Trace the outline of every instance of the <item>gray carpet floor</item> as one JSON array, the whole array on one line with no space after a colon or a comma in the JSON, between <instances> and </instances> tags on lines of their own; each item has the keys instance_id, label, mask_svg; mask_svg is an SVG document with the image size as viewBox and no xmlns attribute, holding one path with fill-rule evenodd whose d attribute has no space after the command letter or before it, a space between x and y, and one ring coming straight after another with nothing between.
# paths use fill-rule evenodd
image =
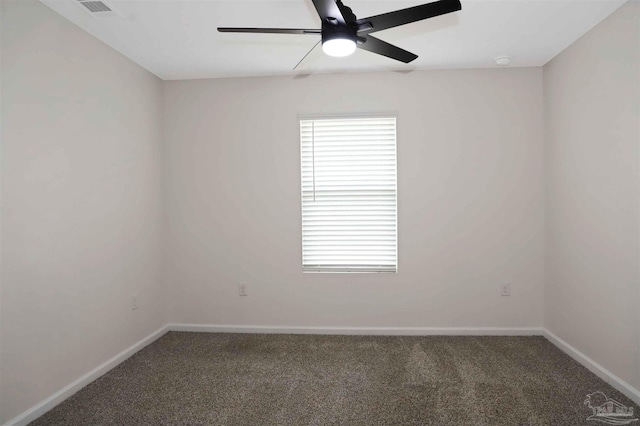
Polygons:
<instances>
[{"instance_id":1,"label":"gray carpet floor","mask_svg":"<svg viewBox=\"0 0 640 426\"><path fill-rule=\"evenodd\" d=\"M581 425L605 424L586 420L592 412L584 403L587 394L599 391L640 413L639 407L541 337L393 337L184 333L170 332L32 423L36 425L375 425Z\"/></svg>"}]
</instances>

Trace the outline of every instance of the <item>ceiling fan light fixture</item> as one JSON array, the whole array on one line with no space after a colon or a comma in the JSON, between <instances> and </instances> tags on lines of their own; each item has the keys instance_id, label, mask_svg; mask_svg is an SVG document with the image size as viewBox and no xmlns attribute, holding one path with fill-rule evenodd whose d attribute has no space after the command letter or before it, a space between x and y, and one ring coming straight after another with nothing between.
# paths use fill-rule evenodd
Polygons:
<instances>
[{"instance_id":1,"label":"ceiling fan light fixture","mask_svg":"<svg viewBox=\"0 0 640 426\"><path fill-rule=\"evenodd\" d=\"M322 48L326 55L337 57L343 57L348 56L355 52L357 36L355 28L323 26L322 35Z\"/></svg>"},{"instance_id":2,"label":"ceiling fan light fixture","mask_svg":"<svg viewBox=\"0 0 640 426\"><path fill-rule=\"evenodd\" d=\"M343 57L348 56L355 52L356 48L356 42L348 38L336 38L324 41L322 45L323 50L327 55L335 57Z\"/></svg>"}]
</instances>

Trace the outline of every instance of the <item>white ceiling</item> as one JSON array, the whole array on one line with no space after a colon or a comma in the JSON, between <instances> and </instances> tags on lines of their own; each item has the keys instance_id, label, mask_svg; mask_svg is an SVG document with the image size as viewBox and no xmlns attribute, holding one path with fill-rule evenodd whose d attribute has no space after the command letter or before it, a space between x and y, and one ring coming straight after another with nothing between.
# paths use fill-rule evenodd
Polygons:
<instances>
[{"instance_id":1,"label":"white ceiling","mask_svg":"<svg viewBox=\"0 0 640 426\"><path fill-rule=\"evenodd\" d=\"M294 73L293 68L320 38L313 35L235 34L217 33L217 26L319 28L319 19L310 0L104 0L122 15L98 20L88 15L76 4L78 0L39 0L66 18L161 78L166 80L179 79L326 72L470 68L495 67L494 57L511 55L513 67L542 66L623 4L626 0L462 0L462 11L379 32L375 36L419 55L413 63L405 64L361 50L347 58L333 58L326 56L318 45ZM343 0L361 18L421 4L426 0Z\"/></svg>"}]
</instances>

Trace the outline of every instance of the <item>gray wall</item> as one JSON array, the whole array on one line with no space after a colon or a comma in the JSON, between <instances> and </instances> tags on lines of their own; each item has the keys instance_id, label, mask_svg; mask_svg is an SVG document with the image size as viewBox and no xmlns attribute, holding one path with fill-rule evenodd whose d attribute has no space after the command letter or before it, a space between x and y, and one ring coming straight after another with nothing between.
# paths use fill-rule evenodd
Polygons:
<instances>
[{"instance_id":1,"label":"gray wall","mask_svg":"<svg viewBox=\"0 0 640 426\"><path fill-rule=\"evenodd\" d=\"M161 242L161 125L162 81L34 0L3 0L0 27L2 42L1 99L2 161L2 225L1 376L1 424L31 407L165 324L164 301L159 273ZM139 293L139 309L131 312L131 294Z\"/></svg>"},{"instance_id":2,"label":"gray wall","mask_svg":"<svg viewBox=\"0 0 640 426\"><path fill-rule=\"evenodd\" d=\"M165 82L165 128L167 163L168 265L170 317L173 322L227 325L382 327L542 327L543 279L544 195L542 69L441 71L404 73L383 73L205 80ZM300 160L298 114L365 113L370 112L398 112L398 274L302 274L301 262ZM499 283L511 282L512 297L499 296ZM237 282L248 282L249 297L238 297Z\"/></svg>"},{"instance_id":3,"label":"gray wall","mask_svg":"<svg viewBox=\"0 0 640 426\"><path fill-rule=\"evenodd\" d=\"M640 355L639 351L640 317L640 236L639 217L640 69L638 65L640 58L640 2L630 1L554 59L544 69L545 93L547 202L546 207L546 328L636 388L640 388Z\"/></svg>"}]
</instances>

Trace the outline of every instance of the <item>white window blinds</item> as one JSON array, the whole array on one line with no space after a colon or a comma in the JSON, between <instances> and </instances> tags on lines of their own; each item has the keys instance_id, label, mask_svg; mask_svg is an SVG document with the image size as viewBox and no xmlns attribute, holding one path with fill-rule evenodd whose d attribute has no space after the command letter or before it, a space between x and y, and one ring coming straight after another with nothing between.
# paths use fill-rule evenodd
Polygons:
<instances>
[{"instance_id":1,"label":"white window blinds","mask_svg":"<svg viewBox=\"0 0 640 426\"><path fill-rule=\"evenodd\" d=\"M302 247L303 271L312 272L396 272L397 266L396 152L396 117L374 117L306 120L300 120L301 144L302 203Z\"/></svg>"}]
</instances>

